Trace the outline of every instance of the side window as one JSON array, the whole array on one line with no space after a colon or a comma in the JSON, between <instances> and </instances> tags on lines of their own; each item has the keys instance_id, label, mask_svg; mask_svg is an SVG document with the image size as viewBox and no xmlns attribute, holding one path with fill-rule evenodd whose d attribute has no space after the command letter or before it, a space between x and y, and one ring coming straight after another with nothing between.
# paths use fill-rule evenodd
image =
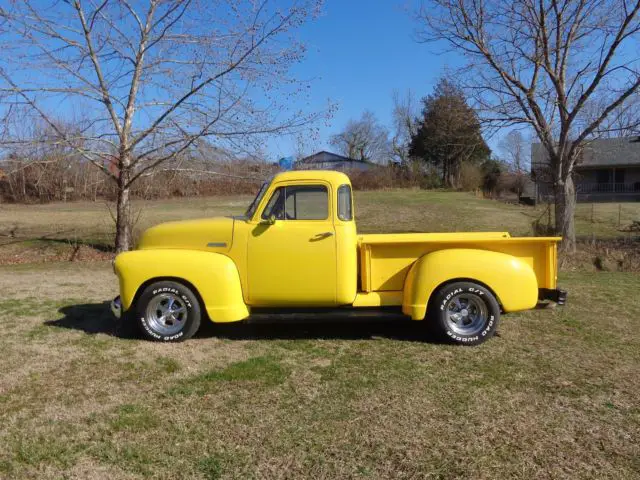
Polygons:
<instances>
[{"instance_id":1,"label":"side window","mask_svg":"<svg viewBox=\"0 0 640 480\"><path fill-rule=\"evenodd\" d=\"M293 220L324 220L328 218L328 192L326 186L292 186L286 188L286 219Z\"/></svg>"},{"instance_id":2,"label":"side window","mask_svg":"<svg viewBox=\"0 0 640 480\"><path fill-rule=\"evenodd\" d=\"M280 220L284 219L284 187L279 187L281 188L276 189L269 201L264 209L261 217L265 220L271 217L271 215L274 215L276 219Z\"/></svg>"},{"instance_id":3,"label":"side window","mask_svg":"<svg viewBox=\"0 0 640 480\"><path fill-rule=\"evenodd\" d=\"M349 185L341 185L338 189L337 196L338 206L337 210L338 214L338 218L343 221L351 221L353 218L352 208L351 189Z\"/></svg>"},{"instance_id":4,"label":"side window","mask_svg":"<svg viewBox=\"0 0 640 480\"><path fill-rule=\"evenodd\" d=\"M273 214L277 220L324 220L328 218L328 191L326 187L321 185L297 186L280 187L275 191L264 210L262 214L262 219L267 219Z\"/></svg>"}]
</instances>

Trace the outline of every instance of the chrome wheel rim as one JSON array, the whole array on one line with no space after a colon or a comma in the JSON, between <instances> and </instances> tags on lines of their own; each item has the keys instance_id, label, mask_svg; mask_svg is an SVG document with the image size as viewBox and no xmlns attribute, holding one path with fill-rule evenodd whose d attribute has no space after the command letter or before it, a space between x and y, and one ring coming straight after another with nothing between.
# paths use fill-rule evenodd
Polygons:
<instances>
[{"instance_id":1,"label":"chrome wheel rim","mask_svg":"<svg viewBox=\"0 0 640 480\"><path fill-rule=\"evenodd\" d=\"M177 333L182 330L187 319L187 309L183 300L179 297L171 293L161 293L152 298L147 307L146 312L146 317L149 327L161 335L172 335Z\"/></svg>"},{"instance_id":2,"label":"chrome wheel rim","mask_svg":"<svg viewBox=\"0 0 640 480\"><path fill-rule=\"evenodd\" d=\"M468 336L478 334L485 326L488 316L488 310L486 304L479 298L473 294L460 293L452 297L448 303L446 309L446 319L447 325L455 334Z\"/></svg>"}]
</instances>

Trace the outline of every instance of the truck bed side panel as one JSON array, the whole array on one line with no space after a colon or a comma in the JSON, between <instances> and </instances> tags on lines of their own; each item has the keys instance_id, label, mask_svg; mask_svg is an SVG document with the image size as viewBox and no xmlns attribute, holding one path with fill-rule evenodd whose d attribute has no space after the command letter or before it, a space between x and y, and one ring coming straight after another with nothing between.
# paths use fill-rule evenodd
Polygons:
<instances>
[{"instance_id":1,"label":"truck bed side panel","mask_svg":"<svg viewBox=\"0 0 640 480\"><path fill-rule=\"evenodd\" d=\"M376 291L398 291L404 288L405 280L410 268L417 259L431 252L446 249L466 249L487 250L511 255L530 266L535 274L539 288L556 289L556 246L559 239L554 237L514 238L504 237L502 232L491 232L483 234L409 234L360 235L361 290L365 292Z\"/></svg>"}]
</instances>

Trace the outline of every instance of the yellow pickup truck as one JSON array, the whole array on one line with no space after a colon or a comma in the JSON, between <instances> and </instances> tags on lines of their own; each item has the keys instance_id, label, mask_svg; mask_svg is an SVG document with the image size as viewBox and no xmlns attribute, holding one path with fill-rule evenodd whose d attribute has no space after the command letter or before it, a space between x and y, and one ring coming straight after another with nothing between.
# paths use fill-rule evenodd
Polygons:
<instances>
[{"instance_id":1,"label":"yellow pickup truck","mask_svg":"<svg viewBox=\"0 0 640 480\"><path fill-rule=\"evenodd\" d=\"M149 339L169 342L185 340L196 333L204 317L216 322L236 322L263 311L295 312L312 310L318 314L337 311L341 314L394 312L427 323L445 339L457 344L472 345L482 343L495 333L501 314L534 308L539 301L565 302L567 292L557 289L557 245L560 237L513 238L506 232L368 234L360 235L356 232L351 185L346 174L332 171L294 171L277 174L262 186L244 215L164 223L148 229L143 235L136 250L119 254L114 263L121 294L110 304L114 314L137 322L143 335Z\"/></svg>"}]
</instances>

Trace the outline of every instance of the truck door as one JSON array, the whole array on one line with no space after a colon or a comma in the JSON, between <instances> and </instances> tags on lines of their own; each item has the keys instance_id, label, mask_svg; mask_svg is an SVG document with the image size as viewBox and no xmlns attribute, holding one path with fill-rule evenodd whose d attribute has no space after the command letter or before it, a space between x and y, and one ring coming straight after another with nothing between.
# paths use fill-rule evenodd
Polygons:
<instances>
[{"instance_id":1,"label":"truck door","mask_svg":"<svg viewBox=\"0 0 640 480\"><path fill-rule=\"evenodd\" d=\"M257 306L331 306L336 304L336 239L330 195L329 185L319 182L307 184L281 185L274 190L261 215L262 223L255 226L249 235L248 248L248 287L249 304Z\"/></svg>"}]
</instances>

